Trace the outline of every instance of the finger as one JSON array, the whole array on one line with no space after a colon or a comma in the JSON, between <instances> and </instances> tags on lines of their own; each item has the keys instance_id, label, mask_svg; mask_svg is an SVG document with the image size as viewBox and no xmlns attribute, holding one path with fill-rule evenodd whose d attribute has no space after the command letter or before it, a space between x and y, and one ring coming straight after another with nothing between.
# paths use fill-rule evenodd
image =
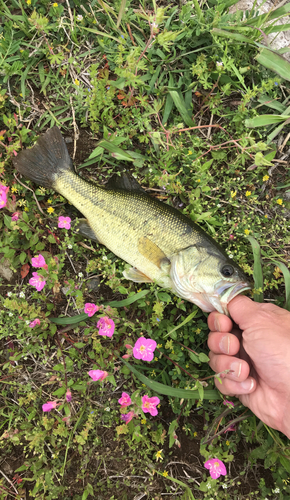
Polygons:
<instances>
[{"instance_id":1,"label":"finger","mask_svg":"<svg viewBox=\"0 0 290 500\"><path fill-rule=\"evenodd\" d=\"M247 379L249 375L250 369L249 364L245 361L236 357L232 356L228 356L223 354L215 354L210 351L209 354L210 361L209 362L210 367L217 373L221 373L221 379L224 378L236 381L241 382ZM227 371L227 373L222 373Z\"/></svg>"},{"instance_id":2,"label":"finger","mask_svg":"<svg viewBox=\"0 0 290 500\"><path fill-rule=\"evenodd\" d=\"M208 325L211 331L228 332L232 330L233 324L230 318L229 318L223 314L222 314L215 311L211 313L210 313L208 317Z\"/></svg>"},{"instance_id":3,"label":"finger","mask_svg":"<svg viewBox=\"0 0 290 500\"><path fill-rule=\"evenodd\" d=\"M229 312L234 322L239 325L241 329L245 329L249 321L252 318L256 316L261 307L261 304L255 302L249 298L243 295L239 295L229 302L228 307Z\"/></svg>"},{"instance_id":4,"label":"finger","mask_svg":"<svg viewBox=\"0 0 290 500\"><path fill-rule=\"evenodd\" d=\"M250 376L246 380L240 383L229 379L222 379L222 384L215 378L215 384L217 388L222 394L230 396L237 396L244 405L245 406L249 407L249 394L255 391L257 384L256 380Z\"/></svg>"},{"instance_id":5,"label":"finger","mask_svg":"<svg viewBox=\"0 0 290 500\"><path fill-rule=\"evenodd\" d=\"M209 348L213 353L218 354L236 355L240 349L240 342L236 335L230 333L214 332L210 332L207 343Z\"/></svg>"}]
</instances>

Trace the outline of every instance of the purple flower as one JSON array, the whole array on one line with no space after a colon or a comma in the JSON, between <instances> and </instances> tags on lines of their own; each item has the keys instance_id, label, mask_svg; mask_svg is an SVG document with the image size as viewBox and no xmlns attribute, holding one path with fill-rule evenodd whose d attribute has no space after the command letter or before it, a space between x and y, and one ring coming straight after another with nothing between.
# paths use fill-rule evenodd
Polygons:
<instances>
[{"instance_id":1,"label":"purple flower","mask_svg":"<svg viewBox=\"0 0 290 500\"><path fill-rule=\"evenodd\" d=\"M127 393L123 392L121 397L118 401L118 403L122 406L120 407L125 407L131 405L132 403L130 396Z\"/></svg>"},{"instance_id":2,"label":"purple flower","mask_svg":"<svg viewBox=\"0 0 290 500\"><path fill-rule=\"evenodd\" d=\"M19 219L20 213L21 212L14 212L12 215L11 220L13 221L17 221Z\"/></svg>"},{"instance_id":3,"label":"purple flower","mask_svg":"<svg viewBox=\"0 0 290 500\"><path fill-rule=\"evenodd\" d=\"M225 401L224 399L223 404L228 406L229 407L234 407L234 403L230 401L226 400Z\"/></svg>"},{"instance_id":4,"label":"purple flower","mask_svg":"<svg viewBox=\"0 0 290 500\"><path fill-rule=\"evenodd\" d=\"M36 325L40 325L40 321L37 317L36 319L32 321L29 325L30 328L34 328Z\"/></svg>"},{"instance_id":5,"label":"purple flower","mask_svg":"<svg viewBox=\"0 0 290 500\"><path fill-rule=\"evenodd\" d=\"M92 317L99 309L99 307L93 303L86 303L84 308L84 312L90 317Z\"/></svg>"},{"instance_id":6,"label":"purple flower","mask_svg":"<svg viewBox=\"0 0 290 500\"><path fill-rule=\"evenodd\" d=\"M88 372L89 376L93 379L93 381L103 380L108 376L108 372L100 370L91 370Z\"/></svg>"},{"instance_id":7,"label":"purple flower","mask_svg":"<svg viewBox=\"0 0 290 500\"><path fill-rule=\"evenodd\" d=\"M72 394L69 388L66 393L66 401L69 402L72 400Z\"/></svg>"},{"instance_id":8,"label":"purple flower","mask_svg":"<svg viewBox=\"0 0 290 500\"><path fill-rule=\"evenodd\" d=\"M71 225L71 218L69 217L59 216L58 219L58 228L61 228L70 229Z\"/></svg>"},{"instance_id":9,"label":"purple flower","mask_svg":"<svg viewBox=\"0 0 290 500\"><path fill-rule=\"evenodd\" d=\"M7 195L9 188L9 187L2 184L0 184L0 209L5 207L7 203Z\"/></svg>"},{"instance_id":10,"label":"purple flower","mask_svg":"<svg viewBox=\"0 0 290 500\"><path fill-rule=\"evenodd\" d=\"M103 336L112 337L114 332L115 326L114 321L108 317L106 316L101 318L100 318L97 324L97 328L99 329L99 335Z\"/></svg>"},{"instance_id":11,"label":"purple flower","mask_svg":"<svg viewBox=\"0 0 290 500\"><path fill-rule=\"evenodd\" d=\"M149 412L152 416L156 416L158 413L158 411L156 407L160 402L160 399L157 397L151 397L150 399L148 395L144 395L142 398L142 409L144 413L145 413Z\"/></svg>"},{"instance_id":12,"label":"purple flower","mask_svg":"<svg viewBox=\"0 0 290 500\"><path fill-rule=\"evenodd\" d=\"M214 479L216 479L220 477L220 475L224 475L224 477L227 473L226 468L223 462L217 458L213 458L205 462L204 467L205 465L205 468L209 469L211 477Z\"/></svg>"},{"instance_id":13,"label":"purple flower","mask_svg":"<svg viewBox=\"0 0 290 500\"><path fill-rule=\"evenodd\" d=\"M130 411L129 413L125 414L121 414L121 420L122 420L127 424L131 421L134 416L134 411Z\"/></svg>"},{"instance_id":14,"label":"purple flower","mask_svg":"<svg viewBox=\"0 0 290 500\"><path fill-rule=\"evenodd\" d=\"M141 359L144 361L152 361L154 356L154 351L157 345L155 341L152 339L147 339L143 337L140 337L136 342L133 349L133 356L137 359Z\"/></svg>"},{"instance_id":15,"label":"purple flower","mask_svg":"<svg viewBox=\"0 0 290 500\"><path fill-rule=\"evenodd\" d=\"M37 256L32 258L31 261L32 266L36 268L42 268L47 265L46 264L44 257L40 254Z\"/></svg>"},{"instance_id":16,"label":"purple flower","mask_svg":"<svg viewBox=\"0 0 290 500\"><path fill-rule=\"evenodd\" d=\"M37 271L32 273L33 277L31 279L30 277L29 284L30 284L35 287L37 291L41 291L44 287L46 285L46 281L44 280L43 280L42 276L38 275Z\"/></svg>"},{"instance_id":17,"label":"purple flower","mask_svg":"<svg viewBox=\"0 0 290 500\"><path fill-rule=\"evenodd\" d=\"M42 405L42 408L43 412L50 412L51 410L56 408L57 404L57 402L55 401L51 402L48 402Z\"/></svg>"}]
</instances>

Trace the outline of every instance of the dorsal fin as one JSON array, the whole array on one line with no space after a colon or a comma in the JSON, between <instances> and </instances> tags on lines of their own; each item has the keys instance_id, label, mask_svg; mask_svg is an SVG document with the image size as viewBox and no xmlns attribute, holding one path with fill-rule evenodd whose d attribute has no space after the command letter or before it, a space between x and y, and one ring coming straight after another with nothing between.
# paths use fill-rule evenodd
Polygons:
<instances>
[{"instance_id":1,"label":"dorsal fin","mask_svg":"<svg viewBox=\"0 0 290 500\"><path fill-rule=\"evenodd\" d=\"M105 186L106 189L123 189L129 191L140 192L145 193L145 192L138 182L136 180L128 171L123 171L120 176L117 174L113 174L113 175L109 180Z\"/></svg>"}]
</instances>

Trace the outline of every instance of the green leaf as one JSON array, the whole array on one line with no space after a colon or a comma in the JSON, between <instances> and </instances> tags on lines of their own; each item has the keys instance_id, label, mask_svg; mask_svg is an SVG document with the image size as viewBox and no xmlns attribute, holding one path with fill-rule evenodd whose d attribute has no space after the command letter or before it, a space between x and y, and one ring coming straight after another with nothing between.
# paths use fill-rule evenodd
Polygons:
<instances>
[{"instance_id":1,"label":"green leaf","mask_svg":"<svg viewBox=\"0 0 290 500\"><path fill-rule=\"evenodd\" d=\"M284 58L276 53L271 51L267 49L262 49L260 53L256 58L256 59L260 64L273 71L286 80L290 81L290 63Z\"/></svg>"},{"instance_id":2,"label":"green leaf","mask_svg":"<svg viewBox=\"0 0 290 500\"><path fill-rule=\"evenodd\" d=\"M195 124L188 112L186 108L185 102L181 93L177 91L169 91L174 103L178 110L185 124L189 127L195 126Z\"/></svg>"},{"instance_id":3,"label":"green leaf","mask_svg":"<svg viewBox=\"0 0 290 500\"><path fill-rule=\"evenodd\" d=\"M257 302L263 302L263 277L262 264L261 251L260 246L256 239L248 235L247 239L251 242L254 259L254 265L253 274L255 287L254 300Z\"/></svg>"},{"instance_id":4,"label":"green leaf","mask_svg":"<svg viewBox=\"0 0 290 500\"><path fill-rule=\"evenodd\" d=\"M198 311L199 310L195 310L180 324L173 329L167 334L166 334L164 338L171 334L175 331L182 327L186 324L192 319L194 318Z\"/></svg>"},{"instance_id":5,"label":"green leaf","mask_svg":"<svg viewBox=\"0 0 290 500\"><path fill-rule=\"evenodd\" d=\"M263 127L268 125L275 124L283 122L289 118L289 116L277 115L270 115L264 114L266 115L262 115L254 117L255 118L245 120L245 123L246 127L252 128L259 127Z\"/></svg>"},{"instance_id":6,"label":"green leaf","mask_svg":"<svg viewBox=\"0 0 290 500\"><path fill-rule=\"evenodd\" d=\"M127 306L142 298L147 295L150 291L151 290L142 290L142 291L137 293L132 296L128 297L128 298L121 301L113 301L105 304L107 305L114 308L118 307L122 307Z\"/></svg>"},{"instance_id":7,"label":"green leaf","mask_svg":"<svg viewBox=\"0 0 290 500\"><path fill-rule=\"evenodd\" d=\"M156 382L148 378L139 372L131 365L126 361L124 359L120 358L123 362L130 370L131 372L135 374L137 378L149 388L158 393L172 397L182 398L187 399L199 399L199 395L198 390L194 390L178 389ZM218 392L214 389L209 389L204 391L204 399L215 400L219 400L220 396Z\"/></svg>"},{"instance_id":8,"label":"green leaf","mask_svg":"<svg viewBox=\"0 0 290 500\"><path fill-rule=\"evenodd\" d=\"M103 140L99 142L99 147L101 147L109 151L115 158L126 161L133 161L133 159L131 155L117 146L112 142L104 140Z\"/></svg>"},{"instance_id":9,"label":"green leaf","mask_svg":"<svg viewBox=\"0 0 290 500\"><path fill-rule=\"evenodd\" d=\"M254 43L251 39L246 37L243 35L236 33L234 33L223 30L217 28L213 28L210 32L214 35L221 36L226 38L233 39L240 42L244 42L253 44Z\"/></svg>"},{"instance_id":10,"label":"green leaf","mask_svg":"<svg viewBox=\"0 0 290 500\"><path fill-rule=\"evenodd\" d=\"M285 292L286 296L285 307L289 312L290 310L290 274L289 270L284 263L277 261L273 261L277 267L278 265L279 269L281 269L282 272L284 277L285 287Z\"/></svg>"}]
</instances>

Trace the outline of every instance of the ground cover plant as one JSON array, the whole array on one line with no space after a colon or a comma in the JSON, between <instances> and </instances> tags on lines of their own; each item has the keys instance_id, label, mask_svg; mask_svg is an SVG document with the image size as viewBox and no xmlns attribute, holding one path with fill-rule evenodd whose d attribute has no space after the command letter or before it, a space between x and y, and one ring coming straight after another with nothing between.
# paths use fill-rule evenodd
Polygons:
<instances>
[{"instance_id":1,"label":"ground cover plant","mask_svg":"<svg viewBox=\"0 0 290 500\"><path fill-rule=\"evenodd\" d=\"M55 125L61 129L79 175L104 185L112 175L128 170L149 194L179 209L219 241L235 261L255 280L254 299L270 301L289 310L289 246L290 180L287 165L290 152L289 127L289 63L264 42L267 35L288 29L289 25L277 26L276 21L290 11L289 3L262 16L255 5L248 14L228 12L235 1L180 2L88 1L0 0L0 193L0 356L1 370L0 421L0 498L73 499L229 499L290 499L289 441L283 435L268 428L235 399L228 401L215 390L212 370L208 367L207 315L197 307L152 284L137 285L122 278L127 264L93 241L80 235L77 229L80 213L59 194L31 183L15 172L12 161L22 148L31 147L40 133Z\"/></svg>"}]
</instances>

